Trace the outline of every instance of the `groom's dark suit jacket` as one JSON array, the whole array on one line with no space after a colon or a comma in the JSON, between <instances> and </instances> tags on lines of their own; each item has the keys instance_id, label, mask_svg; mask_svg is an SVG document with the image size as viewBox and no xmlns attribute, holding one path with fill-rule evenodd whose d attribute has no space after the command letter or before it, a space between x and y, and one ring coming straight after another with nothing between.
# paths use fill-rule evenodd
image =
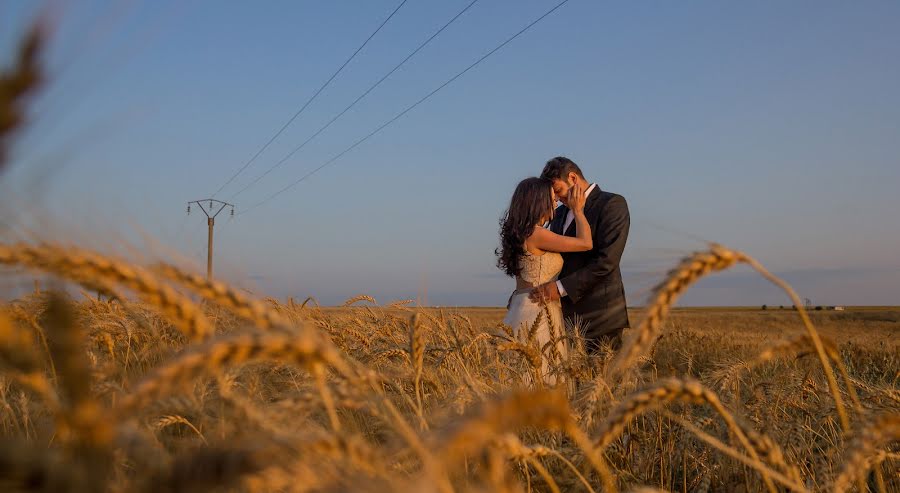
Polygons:
<instances>
[{"instance_id":1,"label":"groom's dark suit jacket","mask_svg":"<svg viewBox=\"0 0 900 493\"><path fill-rule=\"evenodd\" d=\"M625 295L619 263L626 243L630 225L630 217L626 201L622 196L601 190L597 185L586 199L584 212L592 231L593 249L585 252L563 253L564 263L559 278L568 295L562 298L563 311L566 318L580 320L582 333L588 341L608 336L616 335L620 330L629 326ZM565 205L558 207L550 226L554 233L576 237L576 223L574 219L566 231L562 232L569 210Z\"/></svg>"}]
</instances>

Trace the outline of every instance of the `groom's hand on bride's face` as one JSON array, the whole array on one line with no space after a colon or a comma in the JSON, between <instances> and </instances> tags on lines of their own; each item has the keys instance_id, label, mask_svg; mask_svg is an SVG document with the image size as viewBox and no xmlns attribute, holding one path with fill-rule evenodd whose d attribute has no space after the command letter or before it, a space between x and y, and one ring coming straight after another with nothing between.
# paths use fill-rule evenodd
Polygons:
<instances>
[{"instance_id":1,"label":"groom's hand on bride's face","mask_svg":"<svg viewBox=\"0 0 900 493\"><path fill-rule=\"evenodd\" d=\"M555 282L547 283L534 288L530 294L530 299L535 302L548 301L555 301L560 299L559 291Z\"/></svg>"}]
</instances>

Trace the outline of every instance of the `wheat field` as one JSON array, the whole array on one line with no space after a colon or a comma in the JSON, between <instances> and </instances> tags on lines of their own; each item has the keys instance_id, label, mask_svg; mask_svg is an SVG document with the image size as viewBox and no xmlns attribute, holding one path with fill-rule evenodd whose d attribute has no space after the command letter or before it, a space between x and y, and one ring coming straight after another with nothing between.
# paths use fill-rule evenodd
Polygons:
<instances>
[{"instance_id":1,"label":"wheat field","mask_svg":"<svg viewBox=\"0 0 900 493\"><path fill-rule=\"evenodd\" d=\"M256 299L231 287L166 264L142 266L68 245L0 244L0 264L83 286L79 296L62 289L43 289L5 304L0 312L0 423L3 441L0 483L8 491L899 491L897 440L900 436L900 340L900 309L838 311L671 309L673 302L699 277L752 258L717 245L684 260L657 287L646 310L636 310L622 349L588 357L575 326L555 330L571 347L567 358L554 351L555 343L538 348L526 327L518 335L500 323L504 310L415 308L407 299L383 304L361 294L339 307L319 307L315 299ZM545 389L536 373L545 357L560 384Z\"/></svg>"},{"instance_id":2,"label":"wheat field","mask_svg":"<svg viewBox=\"0 0 900 493\"><path fill-rule=\"evenodd\" d=\"M791 288L746 254L717 245L688 257L659 282L644 310L636 310L621 349L588 356L577 327L555 327L555 340L538 348L533 330L501 326L502 309L418 309L408 299L382 303L364 294L348 299L343 307L320 307L315 300L259 298L174 265L119 258L60 242L0 241L0 265L11 279L33 276L46 280L30 294L0 304L0 491L142 492L211 491L333 492L729 491L900 491L900 309L807 313ZM796 310L672 310L678 299L698 278L745 263L785 292L785 303ZM28 34L11 70L0 74L0 171L13 133L24 121L25 97L43 81L38 61L42 38L38 28ZM545 358L559 385L545 388L538 371ZM565 357L556 350L560 338L571 348Z\"/></svg>"}]
</instances>

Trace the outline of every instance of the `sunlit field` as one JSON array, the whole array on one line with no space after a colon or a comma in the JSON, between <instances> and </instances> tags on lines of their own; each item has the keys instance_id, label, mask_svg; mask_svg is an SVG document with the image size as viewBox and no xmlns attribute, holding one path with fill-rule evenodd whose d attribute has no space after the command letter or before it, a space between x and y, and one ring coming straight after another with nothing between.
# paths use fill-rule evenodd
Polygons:
<instances>
[{"instance_id":1,"label":"sunlit field","mask_svg":"<svg viewBox=\"0 0 900 493\"><path fill-rule=\"evenodd\" d=\"M54 491L536 491L627 491L647 487L667 491L898 491L896 439L899 431L900 310L888 308L811 312L807 327L796 310L769 308L676 309L663 318L658 311L634 309L624 348L588 357L573 327L556 333L571 345L568 358L536 346L526 327L518 334L500 324L503 308L414 308L408 300L381 304L366 296L351 298L345 307L319 307L315 300L253 300L228 287L168 266L139 267L83 252L24 247L18 251L2 250L0 260L49 271L94 289L72 296L41 289L2 307L0 413L4 446L0 466L4 489ZM543 356L562 383L551 390L534 377ZM637 347L635 360L623 359Z\"/></svg>"},{"instance_id":2,"label":"sunlit field","mask_svg":"<svg viewBox=\"0 0 900 493\"><path fill-rule=\"evenodd\" d=\"M320 306L316 299L270 298L147 254L126 258L83 248L72 241L16 230L0 239L0 280L15 293L34 283L33 292L0 302L0 491L79 492L615 492L900 491L900 307L807 309L793 289L746 254L714 243L686 258L660 279L647 300L637 300L620 348L605 347L588 355L578 325L550 326L550 341L540 347L535 334L549 308L523 327L503 326L504 308L418 308L413 300L379 300L355 292L341 307ZM697 281L742 263L784 291L783 307L677 308L678 299ZM44 82L39 60L43 38L37 26L25 36L11 66L0 73L0 172L15 131L26 124L25 97ZM109 251L127 249L110 238ZM539 373L546 361L552 380Z\"/></svg>"}]
</instances>

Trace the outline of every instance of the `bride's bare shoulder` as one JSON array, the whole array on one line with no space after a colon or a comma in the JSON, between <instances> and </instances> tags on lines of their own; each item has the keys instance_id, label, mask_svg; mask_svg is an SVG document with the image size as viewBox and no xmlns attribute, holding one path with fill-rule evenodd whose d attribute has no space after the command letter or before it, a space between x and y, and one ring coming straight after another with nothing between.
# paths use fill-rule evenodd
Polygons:
<instances>
[{"instance_id":1,"label":"bride's bare shoulder","mask_svg":"<svg viewBox=\"0 0 900 493\"><path fill-rule=\"evenodd\" d=\"M550 232L541 226L535 226L535 227L531 234L525 241L525 248L526 252L535 255L541 255L547 253L542 249L537 245L541 244L542 240L546 238L545 234Z\"/></svg>"}]
</instances>

